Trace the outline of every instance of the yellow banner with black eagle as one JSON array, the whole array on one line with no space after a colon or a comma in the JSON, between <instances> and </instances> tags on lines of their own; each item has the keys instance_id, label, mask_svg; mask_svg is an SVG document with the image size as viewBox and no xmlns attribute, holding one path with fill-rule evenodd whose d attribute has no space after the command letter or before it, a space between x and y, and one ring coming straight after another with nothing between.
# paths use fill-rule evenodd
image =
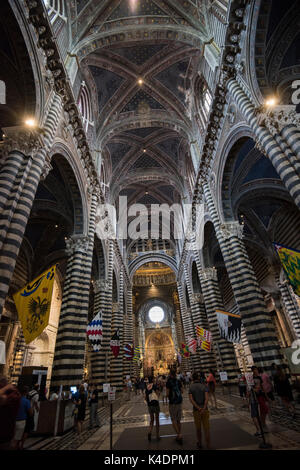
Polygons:
<instances>
[{"instance_id":1,"label":"yellow banner with black eagle","mask_svg":"<svg viewBox=\"0 0 300 470\"><path fill-rule=\"evenodd\" d=\"M300 297L300 252L279 244L277 243L273 243L289 281L295 293Z\"/></svg>"},{"instance_id":2,"label":"yellow banner with black eagle","mask_svg":"<svg viewBox=\"0 0 300 470\"><path fill-rule=\"evenodd\" d=\"M16 293L13 296L17 310L19 319L21 323L26 344L28 344L41 334L48 324L50 311L53 287L56 268L56 265L54 265L33 280Z\"/></svg>"}]
</instances>

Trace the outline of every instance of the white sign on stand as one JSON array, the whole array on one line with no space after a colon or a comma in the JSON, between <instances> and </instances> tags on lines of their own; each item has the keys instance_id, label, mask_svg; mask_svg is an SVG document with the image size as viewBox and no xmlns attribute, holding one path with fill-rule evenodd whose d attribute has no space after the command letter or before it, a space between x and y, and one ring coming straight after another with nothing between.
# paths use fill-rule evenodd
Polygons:
<instances>
[{"instance_id":1,"label":"white sign on stand","mask_svg":"<svg viewBox=\"0 0 300 470\"><path fill-rule=\"evenodd\" d=\"M109 393L110 389L110 385L109 383L107 384L103 384L103 393Z\"/></svg>"},{"instance_id":2,"label":"white sign on stand","mask_svg":"<svg viewBox=\"0 0 300 470\"><path fill-rule=\"evenodd\" d=\"M219 373L220 377L220 379L223 383L223 381L227 381L228 379L228 377L227 372L221 372Z\"/></svg>"},{"instance_id":3,"label":"white sign on stand","mask_svg":"<svg viewBox=\"0 0 300 470\"><path fill-rule=\"evenodd\" d=\"M115 401L116 389L116 387L111 387L108 392L108 401Z\"/></svg>"}]
</instances>

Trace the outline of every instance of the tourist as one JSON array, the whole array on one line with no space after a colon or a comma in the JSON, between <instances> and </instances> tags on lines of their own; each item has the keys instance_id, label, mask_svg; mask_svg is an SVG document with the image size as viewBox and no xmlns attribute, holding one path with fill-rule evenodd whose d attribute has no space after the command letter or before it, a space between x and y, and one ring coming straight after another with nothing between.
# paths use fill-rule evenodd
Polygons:
<instances>
[{"instance_id":1,"label":"tourist","mask_svg":"<svg viewBox=\"0 0 300 470\"><path fill-rule=\"evenodd\" d=\"M167 390L166 387L167 380L165 375L163 375L162 378L162 384L161 382L162 388L162 398L163 404L168 404Z\"/></svg>"},{"instance_id":2,"label":"tourist","mask_svg":"<svg viewBox=\"0 0 300 470\"><path fill-rule=\"evenodd\" d=\"M256 366L252 366L253 378L254 385L252 385L247 394L251 417L256 428L255 437L262 437L262 432L266 431L265 427L266 423L266 417L268 413L267 396L263 389L263 383L262 379L259 374L258 368Z\"/></svg>"},{"instance_id":3,"label":"tourist","mask_svg":"<svg viewBox=\"0 0 300 470\"><path fill-rule=\"evenodd\" d=\"M183 440L181 432L182 403L182 391L183 389L182 382L176 378L176 370L171 370L169 379L167 381L166 386L167 392L167 396L169 400L169 411L172 422L173 427L177 435L176 440L179 444L183 444Z\"/></svg>"},{"instance_id":4,"label":"tourist","mask_svg":"<svg viewBox=\"0 0 300 470\"><path fill-rule=\"evenodd\" d=\"M264 392L265 392L268 399L270 410L272 410L273 405L275 401L275 399L273 391L273 386L272 381L269 375L265 372L263 368L259 367L258 370L259 374L262 379L262 387Z\"/></svg>"},{"instance_id":5,"label":"tourist","mask_svg":"<svg viewBox=\"0 0 300 470\"><path fill-rule=\"evenodd\" d=\"M247 385L245 375L244 373L240 373L238 376L238 384L240 397L244 400L246 400L247 392Z\"/></svg>"},{"instance_id":6,"label":"tourist","mask_svg":"<svg viewBox=\"0 0 300 470\"><path fill-rule=\"evenodd\" d=\"M208 386L204 383L199 374L196 372L192 375L193 382L190 386L189 391L189 399L193 406L193 411L194 421L196 429L197 439L197 446L200 450L202 447L202 435L201 428L203 427L207 449L210 449L210 425L209 421L208 400L209 402Z\"/></svg>"},{"instance_id":7,"label":"tourist","mask_svg":"<svg viewBox=\"0 0 300 470\"><path fill-rule=\"evenodd\" d=\"M129 376L128 378L126 378L125 382L126 396L126 400L129 401L130 401L131 397L132 384L131 379Z\"/></svg>"},{"instance_id":8,"label":"tourist","mask_svg":"<svg viewBox=\"0 0 300 470\"><path fill-rule=\"evenodd\" d=\"M58 392L57 394L58 390L57 387L55 387L51 389L50 397L49 399L50 401L54 401L58 400L59 394L58 396Z\"/></svg>"},{"instance_id":9,"label":"tourist","mask_svg":"<svg viewBox=\"0 0 300 470\"><path fill-rule=\"evenodd\" d=\"M76 428L78 434L81 434L83 426L83 422L85 418L86 406L86 401L87 399L84 386L82 383L79 388L78 392L75 393L73 397L73 402L75 403L76 407L74 411L75 422Z\"/></svg>"},{"instance_id":10,"label":"tourist","mask_svg":"<svg viewBox=\"0 0 300 470\"><path fill-rule=\"evenodd\" d=\"M281 399L284 406L290 413L293 419L297 418L296 417L296 411L294 406L292 402L294 401L291 386L288 377L280 366L276 366L277 373L274 377L274 384L275 390L278 395Z\"/></svg>"},{"instance_id":11,"label":"tourist","mask_svg":"<svg viewBox=\"0 0 300 470\"><path fill-rule=\"evenodd\" d=\"M97 387L96 383L95 385L91 385L90 392L89 404L90 406L90 424L89 424L91 429L94 427L98 427L100 426L98 414L98 408L99 392L97 388Z\"/></svg>"},{"instance_id":12,"label":"tourist","mask_svg":"<svg viewBox=\"0 0 300 470\"><path fill-rule=\"evenodd\" d=\"M217 402L215 394L216 382L214 371L211 368L209 371L209 374L207 378L208 390L209 395L209 399L211 406L215 405L215 409L217 409Z\"/></svg>"},{"instance_id":13,"label":"tourist","mask_svg":"<svg viewBox=\"0 0 300 470\"><path fill-rule=\"evenodd\" d=\"M29 416L33 416L33 412L31 406L30 401L27 397L29 390L29 386L23 386L20 391L21 393L21 399L18 412L16 418L15 433L13 438L11 447L15 450L22 450L24 445L25 440L23 437L26 425L26 421Z\"/></svg>"},{"instance_id":14,"label":"tourist","mask_svg":"<svg viewBox=\"0 0 300 470\"><path fill-rule=\"evenodd\" d=\"M19 408L20 407L21 395L18 390L14 385L8 383L7 379L4 377L0 377L0 450L9 450L11 441L14 436L15 432L16 419Z\"/></svg>"},{"instance_id":15,"label":"tourist","mask_svg":"<svg viewBox=\"0 0 300 470\"><path fill-rule=\"evenodd\" d=\"M156 429L156 434L157 440L160 440L159 431L159 415L160 411L159 402L159 393L157 385L154 384L152 376L148 379L145 379L145 383L146 385L144 393L146 402L148 406L148 409L150 417L150 425L148 435L148 440L151 441L152 437L152 431L154 423L154 419L155 417Z\"/></svg>"},{"instance_id":16,"label":"tourist","mask_svg":"<svg viewBox=\"0 0 300 470\"><path fill-rule=\"evenodd\" d=\"M38 422L39 410L40 410L39 397L39 391L40 387L39 384L35 384L32 390L28 393L27 398L29 399L32 412L27 418L23 436L22 441L24 442L20 445L23 446L25 441L30 433L34 431L36 431Z\"/></svg>"}]
</instances>

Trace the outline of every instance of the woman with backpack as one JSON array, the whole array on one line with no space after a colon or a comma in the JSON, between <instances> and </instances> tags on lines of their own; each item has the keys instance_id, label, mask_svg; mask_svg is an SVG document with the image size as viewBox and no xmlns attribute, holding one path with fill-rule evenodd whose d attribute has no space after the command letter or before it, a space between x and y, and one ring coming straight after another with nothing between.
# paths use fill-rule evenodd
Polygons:
<instances>
[{"instance_id":1,"label":"woman with backpack","mask_svg":"<svg viewBox=\"0 0 300 470\"><path fill-rule=\"evenodd\" d=\"M147 404L150 417L150 426L148 434L148 440L151 441L152 435L152 431L154 423L154 416L156 423L156 432L157 440L161 439L159 435L159 415L160 411L159 402L159 390L158 386L154 384L152 376L149 379L145 378L145 385L146 385L144 393L145 395L145 400Z\"/></svg>"}]
</instances>

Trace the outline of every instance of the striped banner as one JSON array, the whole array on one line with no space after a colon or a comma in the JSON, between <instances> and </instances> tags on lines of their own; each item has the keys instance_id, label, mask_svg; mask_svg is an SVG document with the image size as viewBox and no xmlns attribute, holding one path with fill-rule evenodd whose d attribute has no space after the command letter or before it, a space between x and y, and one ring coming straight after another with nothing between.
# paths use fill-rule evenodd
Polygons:
<instances>
[{"instance_id":1,"label":"striped banner","mask_svg":"<svg viewBox=\"0 0 300 470\"><path fill-rule=\"evenodd\" d=\"M94 350L94 351L98 351L100 350L103 336L102 317L102 311L100 310L96 315L92 321L87 325L86 333L91 343Z\"/></svg>"},{"instance_id":2,"label":"striped banner","mask_svg":"<svg viewBox=\"0 0 300 470\"><path fill-rule=\"evenodd\" d=\"M197 325L196 328L196 333L197 337L201 337L202 338L208 342L212 342L212 335L210 331L203 328Z\"/></svg>"},{"instance_id":3,"label":"striped banner","mask_svg":"<svg viewBox=\"0 0 300 470\"><path fill-rule=\"evenodd\" d=\"M187 340L187 345L189 350L191 354L196 354L197 344L197 340L192 338L193 337L188 337Z\"/></svg>"},{"instance_id":4,"label":"striped banner","mask_svg":"<svg viewBox=\"0 0 300 470\"><path fill-rule=\"evenodd\" d=\"M211 342L209 342L200 337L198 337L198 344L199 348L204 350L208 352L212 351L211 350Z\"/></svg>"}]
</instances>

